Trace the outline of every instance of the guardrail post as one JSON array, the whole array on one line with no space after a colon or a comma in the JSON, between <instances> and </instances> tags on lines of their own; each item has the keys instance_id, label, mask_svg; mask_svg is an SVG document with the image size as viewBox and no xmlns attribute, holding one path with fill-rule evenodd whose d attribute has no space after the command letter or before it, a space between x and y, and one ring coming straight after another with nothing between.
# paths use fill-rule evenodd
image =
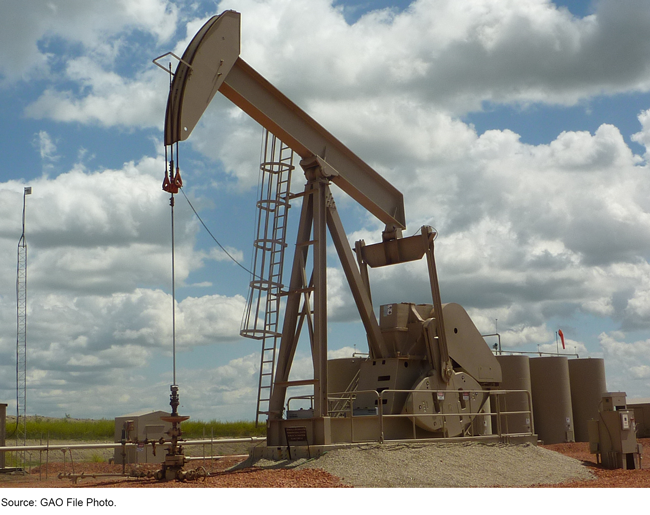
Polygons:
<instances>
[{"instance_id":1,"label":"guardrail post","mask_svg":"<svg viewBox=\"0 0 650 515\"><path fill-rule=\"evenodd\" d=\"M383 396L384 392L383 390L380 394L378 391L378 411L379 415L380 437L380 443L384 443L384 439L383 416Z\"/></svg>"},{"instance_id":2,"label":"guardrail post","mask_svg":"<svg viewBox=\"0 0 650 515\"><path fill-rule=\"evenodd\" d=\"M4 447L6 443L5 441L6 435L6 410L7 404L0 403L0 446ZM0 455L0 469L4 469L6 465L5 457L5 453L3 451Z\"/></svg>"},{"instance_id":3,"label":"guardrail post","mask_svg":"<svg viewBox=\"0 0 650 515\"><path fill-rule=\"evenodd\" d=\"M497 416L497 433L500 438L502 437L501 418L501 408L500 404L501 398L497 392L495 395L496 406Z\"/></svg>"}]
</instances>

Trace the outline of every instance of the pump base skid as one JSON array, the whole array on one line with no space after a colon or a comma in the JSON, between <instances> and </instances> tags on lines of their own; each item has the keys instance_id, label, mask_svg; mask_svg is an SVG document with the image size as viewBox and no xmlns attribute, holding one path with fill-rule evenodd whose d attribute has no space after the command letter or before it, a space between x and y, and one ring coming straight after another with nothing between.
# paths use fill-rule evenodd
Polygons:
<instances>
[{"instance_id":1,"label":"pump base skid","mask_svg":"<svg viewBox=\"0 0 650 515\"><path fill-rule=\"evenodd\" d=\"M441 444L475 442L489 444L503 443L515 445L529 444L538 445L537 435L521 434L523 435L510 435L502 437L495 435L470 437L413 439L392 440L381 443L374 441L360 441L352 443L335 443L327 445L295 445L291 444L290 453L286 443L274 446L268 445L251 448L249 455L252 460L265 459L280 461L288 460L316 458L332 450L352 448L362 445L374 444L389 446L395 444L428 444L432 445Z\"/></svg>"}]
</instances>

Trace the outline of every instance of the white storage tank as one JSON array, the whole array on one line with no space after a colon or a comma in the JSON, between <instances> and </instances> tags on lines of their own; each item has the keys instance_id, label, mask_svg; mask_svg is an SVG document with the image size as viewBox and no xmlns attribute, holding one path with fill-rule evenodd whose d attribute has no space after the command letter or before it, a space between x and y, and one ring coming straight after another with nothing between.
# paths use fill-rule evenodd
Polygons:
<instances>
[{"instance_id":1,"label":"white storage tank","mask_svg":"<svg viewBox=\"0 0 650 515\"><path fill-rule=\"evenodd\" d=\"M575 442L589 442L588 421L599 418L599 404L601 403L603 394L607 392L605 373L604 359L598 358L585 358L581 359L570 359L568 362L570 378L571 397L575 430Z\"/></svg>"},{"instance_id":2,"label":"white storage tank","mask_svg":"<svg viewBox=\"0 0 650 515\"><path fill-rule=\"evenodd\" d=\"M551 356L547 357L534 357L529 360L535 431L541 440L546 444L569 442L575 441L568 360L566 356Z\"/></svg>"}]
</instances>

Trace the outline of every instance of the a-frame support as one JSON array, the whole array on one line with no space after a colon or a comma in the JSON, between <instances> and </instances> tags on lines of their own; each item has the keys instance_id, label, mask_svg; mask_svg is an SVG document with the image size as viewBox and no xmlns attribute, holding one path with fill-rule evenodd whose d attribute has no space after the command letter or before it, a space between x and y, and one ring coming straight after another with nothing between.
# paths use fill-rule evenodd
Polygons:
<instances>
[{"instance_id":1,"label":"a-frame support","mask_svg":"<svg viewBox=\"0 0 650 515\"><path fill-rule=\"evenodd\" d=\"M363 281L353 253L348 242L329 187L330 182L317 159L301 161L307 180L305 187L291 275L275 378L270 402L268 445L280 445L281 432L278 423L282 419L287 390L291 386L314 385L314 419L322 421L328 417L327 378L327 235L328 228L367 333L371 355L382 355L383 340L378 323L373 311L369 293ZM314 376L312 380L289 381L289 377L302 326L306 320L309 327ZM317 432L314 443L327 443L329 436L326 429ZM312 250L312 269L311 280L307 282L307 266L310 246Z\"/></svg>"}]
</instances>

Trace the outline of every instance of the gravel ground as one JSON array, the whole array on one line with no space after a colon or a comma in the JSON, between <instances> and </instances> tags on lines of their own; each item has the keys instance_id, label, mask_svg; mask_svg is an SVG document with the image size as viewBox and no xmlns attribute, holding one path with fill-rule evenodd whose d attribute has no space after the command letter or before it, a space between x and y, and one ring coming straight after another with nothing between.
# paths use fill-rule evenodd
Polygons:
<instances>
[{"instance_id":1,"label":"gravel ground","mask_svg":"<svg viewBox=\"0 0 650 515\"><path fill-rule=\"evenodd\" d=\"M28 475L0 474L0 488L252 488L407 487L522 487L526 486L572 488L594 487L599 488L650 488L650 439L639 439L644 446L642 470L606 470L596 464L596 456L589 454L588 443L569 443L535 447L531 445L515 446L477 443L416 445L366 445L333 451L317 459L275 462L266 460L251 461L233 457L215 461L196 461L189 464L188 468L204 466L210 475L203 480L182 482L159 482L154 480L117 477L79 480L77 484L55 478L59 472L72 473L72 463L48 463L49 476L45 479L44 466L33 468ZM75 460L75 472L120 474L122 466L105 463L91 462L81 463ZM159 466L150 465L153 471Z\"/></svg>"},{"instance_id":2,"label":"gravel ground","mask_svg":"<svg viewBox=\"0 0 650 515\"><path fill-rule=\"evenodd\" d=\"M511 445L468 442L457 444L373 444L331 451L317 459L276 462L267 460L247 461L236 467L240 468L253 466L265 468L321 469L341 479L343 484L358 487L399 487L403 488L422 487L520 487L544 484L548 485L566 482L590 480L596 478L580 461L534 445Z\"/></svg>"}]
</instances>

